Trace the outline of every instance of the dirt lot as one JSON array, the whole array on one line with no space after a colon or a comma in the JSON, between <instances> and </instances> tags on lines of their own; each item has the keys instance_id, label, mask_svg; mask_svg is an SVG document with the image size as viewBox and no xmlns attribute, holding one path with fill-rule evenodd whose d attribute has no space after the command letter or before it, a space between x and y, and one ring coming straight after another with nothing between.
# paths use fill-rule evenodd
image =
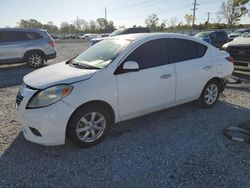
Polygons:
<instances>
[{"instance_id":1,"label":"dirt lot","mask_svg":"<svg viewBox=\"0 0 250 188\"><path fill-rule=\"evenodd\" d=\"M190 103L118 124L108 138L98 146L88 149L80 149L68 142L65 146L51 147L46 147L27 142L20 131L21 129L16 117L15 106L15 97L24 75L33 70L22 64L0 65L0 183L0 187L30 187L37 186L41 187L68 186L74 187L78 186L85 187L234 187L250 187L250 144L232 141L224 137L222 133L224 128L244 124L250 127L250 73L240 72L235 73L235 78L240 77L244 81L240 84L231 84L222 95L217 105L210 109L201 109ZM52 64L73 57L88 47L89 43L82 41L75 42L69 41L57 43L58 57L46 64Z\"/></svg>"}]
</instances>

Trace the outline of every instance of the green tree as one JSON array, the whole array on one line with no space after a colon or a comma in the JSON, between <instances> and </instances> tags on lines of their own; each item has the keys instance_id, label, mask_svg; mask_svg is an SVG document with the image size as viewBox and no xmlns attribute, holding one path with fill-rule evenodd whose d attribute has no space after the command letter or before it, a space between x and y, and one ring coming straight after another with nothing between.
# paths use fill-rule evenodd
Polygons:
<instances>
[{"instance_id":1,"label":"green tree","mask_svg":"<svg viewBox=\"0 0 250 188\"><path fill-rule=\"evenodd\" d=\"M227 2L223 2L221 5L221 7L219 13L224 20L230 25L235 25L240 21L241 17L247 14L248 13L248 9L246 8L246 4L250 1L248 0L227 0Z\"/></svg>"},{"instance_id":2,"label":"green tree","mask_svg":"<svg viewBox=\"0 0 250 188\"><path fill-rule=\"evenodd\" d=\"M56 25L55 26L53 22L49 21L47 24L43 24L42 28L46 30L51 34L57 34L59 31L58 27Z\"/></svg>"},{"instance_id":3,"label":"green tree","mask_svg":"<svg viewBox=\"0 0 250 188\"><path fill-rule=\"evenodd\" d=\"M151 31L157 31L158 27L159 18L158 17L156 14L151 14L153 15L149 15L147 19L145 21L147 27L150 28Z\"/></svg>"},{"instance_id":4,"label":"green tree","mask_svg":"<svg viewBox=\"0 0 250 188\"><path fill-rule=\"evenodd\" d=\"M101 33L106 32L106 30L108 23L106 19L104 18L98 18L96 21L98 29L99 30L97 31Z\"/></svg>"},{"instance_id":5,"label":"green tree","mask_svg":"<svg viewBox=\"0 0 250 188\"><path fill-rule=\"evenodd\" d=\"M40 22L34 19L30 19L24 20L26 19L21 19L20 22L18 22L17 26L21 28L32 28L41 29L43 28L43 24Z\"/></svg>"}]
</instances>

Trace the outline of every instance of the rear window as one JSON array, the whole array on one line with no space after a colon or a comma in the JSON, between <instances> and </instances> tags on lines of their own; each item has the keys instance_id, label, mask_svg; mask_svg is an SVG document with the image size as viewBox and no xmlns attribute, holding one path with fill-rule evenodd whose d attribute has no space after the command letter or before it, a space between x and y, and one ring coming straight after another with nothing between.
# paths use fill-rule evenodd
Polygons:
<instances>
[{"instance_id":1,"label":"rear window","mask_svg":"<svg viewBox=\"0 0 250 188\"><path fill-rule=\"evenodd\" d=\"M43 38L39 33L33 32L26 32L27 39L30 40L34 40Z\"/></svg>"},{"instance_id":2,"label":"rear window","mask_svg":"<svg viewBox=\"0 0 250 188\"><path fill-rule=\"evenodd\" d=\"M33 32L16 31L0 31L0 42L15 42L19 41L34 40L43 38L39 33Z\"/></svg>"},{"instance_id":3,"label":"rear window","mask_svg":"<svg viewBox=\"0 0 250 188\"><path fill-rule=\"evenodd\" d=\"M208 48L204 45L194 41L182 39L169 39L169 43L170 59L170 63L175 63L177 62L189 60L203 57L207 49Z\"/></svg>"}]
</instances>

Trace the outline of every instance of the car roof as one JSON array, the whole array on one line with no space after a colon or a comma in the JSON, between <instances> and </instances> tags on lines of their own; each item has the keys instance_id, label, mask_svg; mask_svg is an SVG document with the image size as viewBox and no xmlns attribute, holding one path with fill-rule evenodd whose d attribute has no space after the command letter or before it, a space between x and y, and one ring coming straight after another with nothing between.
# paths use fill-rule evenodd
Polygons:
<instances>
[{"instance_id":1,"label":"car roof","mask_svg":"<svg viewBox=\"0 0 250 188\"><path fill-rule=\"evenodd\" d=\"M134 34L128 34L122 35L111 37L107 40L117 39L133 41L134 42L146 39L157 39L158 37L161 38L175 38L191 40L202 44L206 46L207 46L208 43L204 41L199 39L199 38L191 36L185 34L173 33L138 33Z\"/></svg>"},{"instance_id":2,"label":"car roof","mask_svg":"<svg viewBox=\"0 0 250 188\"><path fill-rule=\"evenodd\" d=\"M114 39L121 39L133 41L140 39L152 37L158 37L156 36L167 37L171 37L184 38L188 38L192 37L185 34L171 33L136 33L132 34L127 34L111 37L109 38Z\"/></svg>"},{"instance_id":3,"label":"car roof","mask_svg":"<svg viewBox=\"0 0 250 188\"><path fill-rule=\"evenodd\" d=\"M34 32L45 32L46 30L39 29L27 28L0 28L0 31L19 31Z\"/></svg>"}]
</instances>

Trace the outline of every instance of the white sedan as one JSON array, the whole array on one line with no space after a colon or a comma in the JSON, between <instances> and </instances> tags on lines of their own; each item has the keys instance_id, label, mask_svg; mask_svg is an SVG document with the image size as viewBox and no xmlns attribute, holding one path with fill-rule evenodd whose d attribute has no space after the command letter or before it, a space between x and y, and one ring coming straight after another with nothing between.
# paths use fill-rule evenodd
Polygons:
<instances>
[{"instance_id":1,"label":"white sedan","mask_svg":"<svg viewBox=\"0 0 250 188\"><path fill-rule=\"evenodd\" d=\"M64 144L67 135L73 143L81 147L90 147L102 141L108 134L115 123L181 104L191 101L197 101L200 106L207 107L213 106L218 99L219 95L224 89L227 77L231 75L234 68L233 61L227 52L221 52L209 44L200 40L186 35L161 33L153 34L132 34L109 38L91 47L72 60L43 68L26 75L16 99L16 105L19 119L23 127L23 132L26 139L43 145L57 145Z\"/></svg>"}]
</instances>

